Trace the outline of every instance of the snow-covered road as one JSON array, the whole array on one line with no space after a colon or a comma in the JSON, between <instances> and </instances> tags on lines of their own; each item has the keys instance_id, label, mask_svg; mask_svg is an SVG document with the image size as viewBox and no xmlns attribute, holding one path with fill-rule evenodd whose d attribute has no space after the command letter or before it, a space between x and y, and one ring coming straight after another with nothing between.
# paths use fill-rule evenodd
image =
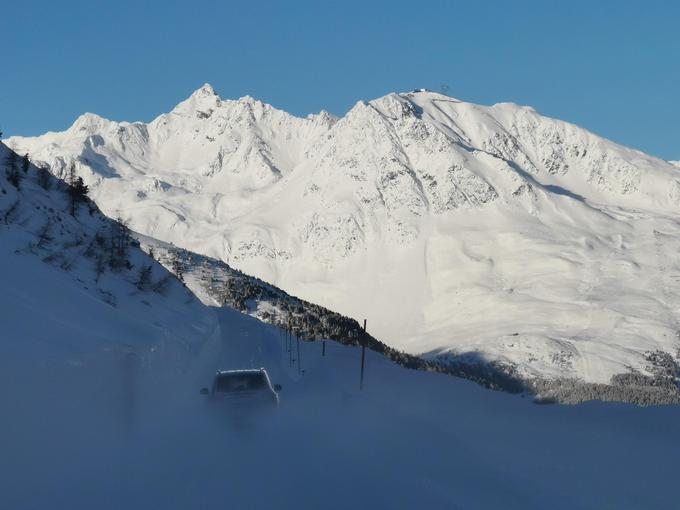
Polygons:
<instances>
[{"instance_id":1,"label":"snow-covered road","mask_svg":"<svg viewBox=\"0 0 680 510\"><path fill-rule=\"evenodd\" d=\"M47 392L27 394L2 413L24 424L19 430L3 419L0 429L6 445L0 463L2 508L191 508L216 506L222 508L569 508L671 508L676 503L674 464L680 450L676 431L680 407L637 408L629 405L592 403L576 406L538 406L520 397L485 390L472 383L443 375L405 370L368 352L365 391L358 391L359 350L328 342L322 358L320 344L301 343L304 376L298 378L296 366L290 367L284 338L274 329L230 310L218 310L221 334L208 358L198 355L194 364L171 382L140 366L137 382L136 417L132 426L111 419L122 408L111 409L104 397L98 404L90 398L88 407L67 406L63 414L56 413L57 403L70 400L59 391L75 392L78 384L62 388L55 381ZM266 366L273 380L283 385L280 410L273 419L244 428L213 417L198 391L217 368ZM26 377L41 377L38 366ZM24 381L15 380L12 388L24 388ZM37 398L50 396L51 406Z\"/></svg>"}]
</instances>

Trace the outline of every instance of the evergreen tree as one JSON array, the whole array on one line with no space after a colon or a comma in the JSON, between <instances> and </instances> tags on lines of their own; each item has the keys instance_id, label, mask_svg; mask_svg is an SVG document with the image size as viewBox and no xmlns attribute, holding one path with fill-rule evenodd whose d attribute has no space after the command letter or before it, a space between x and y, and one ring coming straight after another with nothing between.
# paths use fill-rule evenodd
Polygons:
<instances>
[{"instance_id":1,"label":"evergreen tree","mask_svg":"<svg viewBox=\"0 0 680 510\"><path fill-rule=\"evenodd\" d=\"M22 176L19 172L19 168L18 155L14 151L10 151L6 159L6 164L7 166L6 171L7 179L15 188L19 189Z\"/></svg>"},{"instance_id":2,"label":"evergreen tree","mask_svg":"<svg viewBox=\"0 0 680 510\"><path fill-rule=\"evenodd\" d=\"M51 184L51 180L50 175L48 168L41 166L37 168L37 179L38 185L42 188L46 190L50 189Z\"/></svg>"},{"instance_id":3,"label":"evergreen tree","mask_svg":"<svg viewBox=\"0 0 680 510\"><path fill-rule=\"evenodd\" d=\"M171 269L178 279L183 282L184 281L183 277L185 268L184 266L184 262L179 252L176 248L171 251Z\"/></svg>"},{"instance_id":4,"label":"evergreen tree","mask_svg":"<svg viewBox=\"0 0 680 510\"><path fill-rule=\"evenodd\" d=\"M116 220L111 222L111 230L110 249L109 264L112 269L118 269L122 267L126 267L130 268L131 266L128 260L128 250L131 243L131 237L127 222L118 216Z\"/></svg>"},{"instance_id":5,"label":"evergreen tree","mask_svg":"<svg viewBox=\"0 0 680 510\"><path fill-rule=\"evenodd\" d=\"M22 158L22 169L25 175L26 173L27 175L30 166L30 162L28 156L28 154L25 154Z\"/></svg>"},{"instance_id":6,"label":"evergreen tree","mask_svg":"<svg viewBox=\"0 0 680 510\"><path fill-rule=\"evenodd\" d=\"M136 284L137 288L141 291L145 291L151 286L152 266L150 265L144 265L140 267Z\"/></svg>"},{"instance_id":7,"label":"evergreen tree","mask_svg":"<svg viewBox=\"0 0 680 510\"><path fill-rule=\"evenodd\" d=\"M105 254L101 253L96 254L95 263L95 275L96 273L95 283L99 283L101 276L106 270L106 263Z\"/></svg>"},{"instance_id":8,"label":"evergreen tree","mask_svg":"<svg viewBox=\"0 0 680 510\"><path fill-rule=\"evenodd\" d=\"M74 191L76 197L79 202L86 202L87 197L89 192L89 188L84 182L81 176L76 178L76 181L73 187Z\"/></svg>"},{"instance_id":9,"label":"evergreen tree","mask_svg":"<svg viewBox=\"0 0 680 510\"><path fill-rule=\"evenodd\" d=\"M75 167L75 163L71 163L68 173L67 178L70 211L72 216L76 216L77 205L82 202L86 202L89 189L81 177L76 175Z\"/></svg>"}]
</instances>

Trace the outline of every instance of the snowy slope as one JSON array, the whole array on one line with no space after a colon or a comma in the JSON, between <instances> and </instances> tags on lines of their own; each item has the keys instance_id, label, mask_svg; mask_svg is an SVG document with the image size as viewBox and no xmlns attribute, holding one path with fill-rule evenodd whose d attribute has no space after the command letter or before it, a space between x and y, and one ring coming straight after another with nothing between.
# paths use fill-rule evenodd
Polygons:
<instances>
[{"instance_id":1,"label":"snowy slope","mask_svg":"<svg viewBox=\"0 0 680 510\"><path fill-rule=\"evenodd\" d=\"M83 204L72 218L63 192L53 180L48 190L36 185L37 170L31 166L17 191L0 171L0 422L0 507L21 510L52 508L86 509L287 508L402 508L529 509L672 508L677 501L675 460L680 453L677 431L680 406L640 408L631 405L591 403L578 406L538 406L526 398L486 390L462 379L401 368L373 352L367 352L365 390L358 391L360 350L328 342L323 357L319 343L302 342L292 364L279 330L232 310L205 307L171 277L164 288L140 290L135 283L138 267L152 265L152 282L162 282L169 274L132 244L127 257L134 267L105 271L97 278L96 255L89 254L89 241L113 223ZM234 417L207 406L197 389L208 384L216 368L264 367L283 388L279 411L266 420ZM0 143L0 158L8 153Z\"/></svg>"},{"instance_id":2,"label":"snowy slope","mask_svg":"<svg viewBox=\"0 0 680 510\"><path fill-rule=\"evenodd\" d=\"M589 388L586 393L583 387L572 388L555 396L553 388L533 387L517 376L511 368L504 364L484 359L472 354L467 356L439 356L427 359L398 350L375 338L370 331L365 331L358 321L290 294L268 283L237 270L222 261L187 251L153 238L135 233L141 247L163 266L177 275L205 305L231 308L249 315L309 342L332 340L344 345L357 346L361 345L384 356L398 365L411 369L440 372L474 381L488 388L515 393L531 393L542 399L555 400L566 403L575 403L594 399L632 402L642 405L656 405L680 402L680 393L673 382L678 369L676 365L665 360L663 377L650 380L643 378L623 387ZM664 375L666 371L671 371L670 378Z\"/></svg>"},{"instance_id":3,"label":"snowy slope","mask_svg":"<svg viewBox=\"0 0 680 510\"><path fill-rule=\"evenodd\" d=\"M1 355L34 361L35 365L67 379L86 376L97 380L97 375L86 370L88 365L109 369L131 356L149 366L158 366L169 375L185 366L188 358L219 333L218 320L174 276L150 258L135 243L128 246L124 257L128 265L110 268L109 238L116 224L99 212L93 204L80 204L74 217L70 213L65 184L48 175L44 187L38 185L38 169L31 165L25 174L22 169L19 189L8 182L5 171L9 150L0 143L0 283L0 308L3 312ZM139 286L139 270L148 267L148 281ZM15 370L11 364L3 368L4 376L9 377L7 370Z\"/></svg>"},{"instance_id":4,"label":"snowy slope","mask_svg":"<svg viewBox=\"0 0 680 510\"><path fill-rule=\"evenodd\" d=\"M46 162L58 176L75 160L96 201L109 215L123 214L134 230L222 260L305 299L357 318L367 317L377 339L413 354L473 353L517 367L523 377L578 377L590 382L607 383L614 374L635 370L647 373L646 353L660 350L676 355L680 342L677 337L680 300L675 290L680 273L676 255L679 248L680 171L669 163L613 143L573 125L542 116L530 108L504 103L486 108L427 91L391 95L358 104L340 120L325 113L299 119L253 99L221 100L207 84L175 108L148 124L111 122L92 114L82 115L68 131L32 138L10 137L8 144L38 162Z\"/></svg>"},{"instance_id":5,"label":"snowy slope","mask_svg":"<svg viewBox=\"0 0 680 510\"><path fill-rule=\"evenodd\" d=\"M327 509L366 508L508 509L539 510L673 508L677 500L674 463L680 451L677 433L679 406L640 408L628 405L593 403L576 406L538 406L525 399L483 389L467 381L437 374L405 370L368 351L364 392L358 390L359 350L330 343L323 358L318 344L301 344L302 378L289 365L284 341L275 329L226 308L219 313L221 341L206 362L192 358L197 369L158 384L158 365L127 388L137 403L131 412L103 392L110 374L102 379L100 368L91 376L68 381L38 364L23 365L12 356L0 357L3 377L12 362L12 383L0 386L4 419L0 421L0 437L7 438L0 461L0 501L3 507L21 510L49 508L98 509L274 508ZM266 420L238 418L210 409L198 393L217 368L266 367L274 381L283 384L279 412ZM32 352L39 361L50 356L45 344ZM3 322L11 328L18 322L13 315Z\"/></svg>"}]
</instances>

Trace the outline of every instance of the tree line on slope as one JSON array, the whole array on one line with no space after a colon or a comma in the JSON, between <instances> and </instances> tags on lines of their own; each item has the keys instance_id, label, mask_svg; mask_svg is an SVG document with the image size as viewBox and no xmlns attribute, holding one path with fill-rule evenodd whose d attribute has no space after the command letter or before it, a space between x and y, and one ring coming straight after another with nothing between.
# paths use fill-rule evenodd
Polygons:
<instances>
[{"instance_id":1,"label":"tree line on slope","mask_svg":"<svg viewBox=\"0 0 680 510\"><path fill-rule=\"evenodd\" d=\"M677 382L680 367L671 354L659 351L648 352L645 356L651 366L652 376L635 371L615 375L608 384L589 383L578 379L525 379L520 376L516 366L489 361L477 353L447 353L423 357L412 355L390 347L364 331L356 320L296 297L255 277L250 276L220 261L194 254L172 246L164 257L164 264L183 275L192 274L208 294L220 304L257 316L261 320L288 331L305 342L329 339L345 345L359 346L363 344L405 368L443 373L468 379L488 388L514 393L527 393L533 395L537 403L550 403L575 404L590 400L629 402L642 406L680 403L680 393Z\"/></svg>"},{"instance_id":2,"label":"tree line on slope","mask_svg":"<svg viewBox=\"0 0 680 510\"><path fill-rule=\"evenodd\" d=\"M153 265L138 261L136 272L130 252L132 248L139 248L139 243L133 237L126 221L119 217L113 220L103 215L88 196L89 190L82 178L76 174L75 162L71 163L64 180L54 177L46 166L31 165L28 155L20 156L10 149L3 162L6 181L15 190L12 194L0 184L0 194L14 196L8 207L0 211L0 218L6 225L17 222L26 227L31 221L28 207L32 205L37 209L41 209L41 205L32 204L28 193L37 191L23 188L27 179L31 179L46 193L50 194L50 201L55 204L62 204L62 211L51 206L38 214L46 219L34 233L35 241L26 247L26 251L41 256L43 261L59 267L64 270L69 270L82 258L93 260L96 285L107 270L120 273L139 290L165 293L173 277L169 272L154 281ZM94 222L97 228L94 234L89 236L86 228L75 228L67 222L64 213L70 215L76 223ZM115 306L115 299L102 290L105 301ZM80 215L81 205L88 214L84 217Z\"/></svg>"},{"instance_id":3,"label":"tree line on slope","mask_svg":"<svg viewBox=\"0 0 680 510\"><path fill-rule=\"evenodd\" d=\"M257 278L246 274L222 262L172 246L164 253L157 254L161 263L181 278L191 274L211 297L222 306L230 307L245 313L251 313L258 303L267 305L267 309L254 313L260 320L290 332L302 341L311 342L329 339L345 345L365 347L381 354L404 368L439 372L468 379L488 388L514 393L525 392L524 383L516 377L510 368L491 361L481 360L472 364L468 357L465 362L457 358L445 356L428 359L403 352L387 345L366 332L357 321L321 306L290 295L284 291Z\"/></svg>"},{"instance_id":4,"label":"tree line on slope","mask_svg":"<svg viewBox=\"0 0 680 510\"><path fill-rule=\"evenodd\" d=\"M671 354L661 351L649 351L644 355L649 365L648 369L652 375L644 374L636 370L625 373L615 374L609 384L595 383L586 383L577 379L535 380L531 381L529 385L538 403L547 403L556 402L570 404L575 404L590 400L615 401L633 403L642 406L676 404L680 404L680 391L678 387L678 374L680 370L680 366L676 360Z\"/></svg>"}]
</instances>

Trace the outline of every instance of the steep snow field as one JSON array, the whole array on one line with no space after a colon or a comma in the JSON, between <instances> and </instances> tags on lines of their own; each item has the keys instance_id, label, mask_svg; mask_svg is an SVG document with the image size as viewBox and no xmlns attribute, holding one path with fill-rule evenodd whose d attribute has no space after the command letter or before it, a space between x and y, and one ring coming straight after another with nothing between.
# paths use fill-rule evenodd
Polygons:
<instances>
[{"instance_id":1,"label":"steep snow field","mask_svg":"<svg viewBox=\"0 0 680 510\"><path fill-rule=\"evenodd\" d=\"M144 351L144 363L169 377L185 366L187 357L201 351L202 344L219 334L219 325L214 315L170 273L144 253L138 246L131 244L125 249L126 265L108 266L119 259L112 257L109 240L117 225L98 211L92 204L81 203L77 208L75 216L71 216L66 186L48 174L41 187L37 169L30 165L25 172L19 169L20 185L18 189L9 182L6 175L10 152L0 143L0 161L4 167L0 175L0 313L2 317L0 351L2 359L2 404L18 404L33 409L41 405L26 400L25 391L44 391L40 400L47 398L49 405L57 404L66 410L75 403L67 397L56 403L49 394L52 384L65 388L69 381L79 380L91 388L86 391L90 398L101 392L103 399L109 398L108 390L118 385L118 381L108 382L111 370L116 371ZM143 285L139 283L140 268L148 268L148 280ZM23 423L19 420L12 424L20 428Z\"/></svg>"},{"instance_id":2,"label":"steep snow field","mask_svg":"<svg viewBox=\"0 0 680 510\"><path fill-rule=\"evenodd\" d=\"M477 353L515 367L523 377L578 377L590 382L608 382L612 375L633 370L650 371L644 354L660 350L677 356L680 269L679 250L680 171L672 164L612 143L574 125L541 116L531 108L506 103L485 107L426 91L390 95L368 102L360 102L340 120L326 113L299 119L253 99L221 100L207 84L171 111L146 124L109 121L92 114L84 114L66 131L33 138L11 137L6 143L62 176L72 161L92 189L92 197L107 214L125 216L134 230L226 262L305 299L356 318L367 317L377 338L401 350L426 355Z\"/></svg>"}]
</instances>

